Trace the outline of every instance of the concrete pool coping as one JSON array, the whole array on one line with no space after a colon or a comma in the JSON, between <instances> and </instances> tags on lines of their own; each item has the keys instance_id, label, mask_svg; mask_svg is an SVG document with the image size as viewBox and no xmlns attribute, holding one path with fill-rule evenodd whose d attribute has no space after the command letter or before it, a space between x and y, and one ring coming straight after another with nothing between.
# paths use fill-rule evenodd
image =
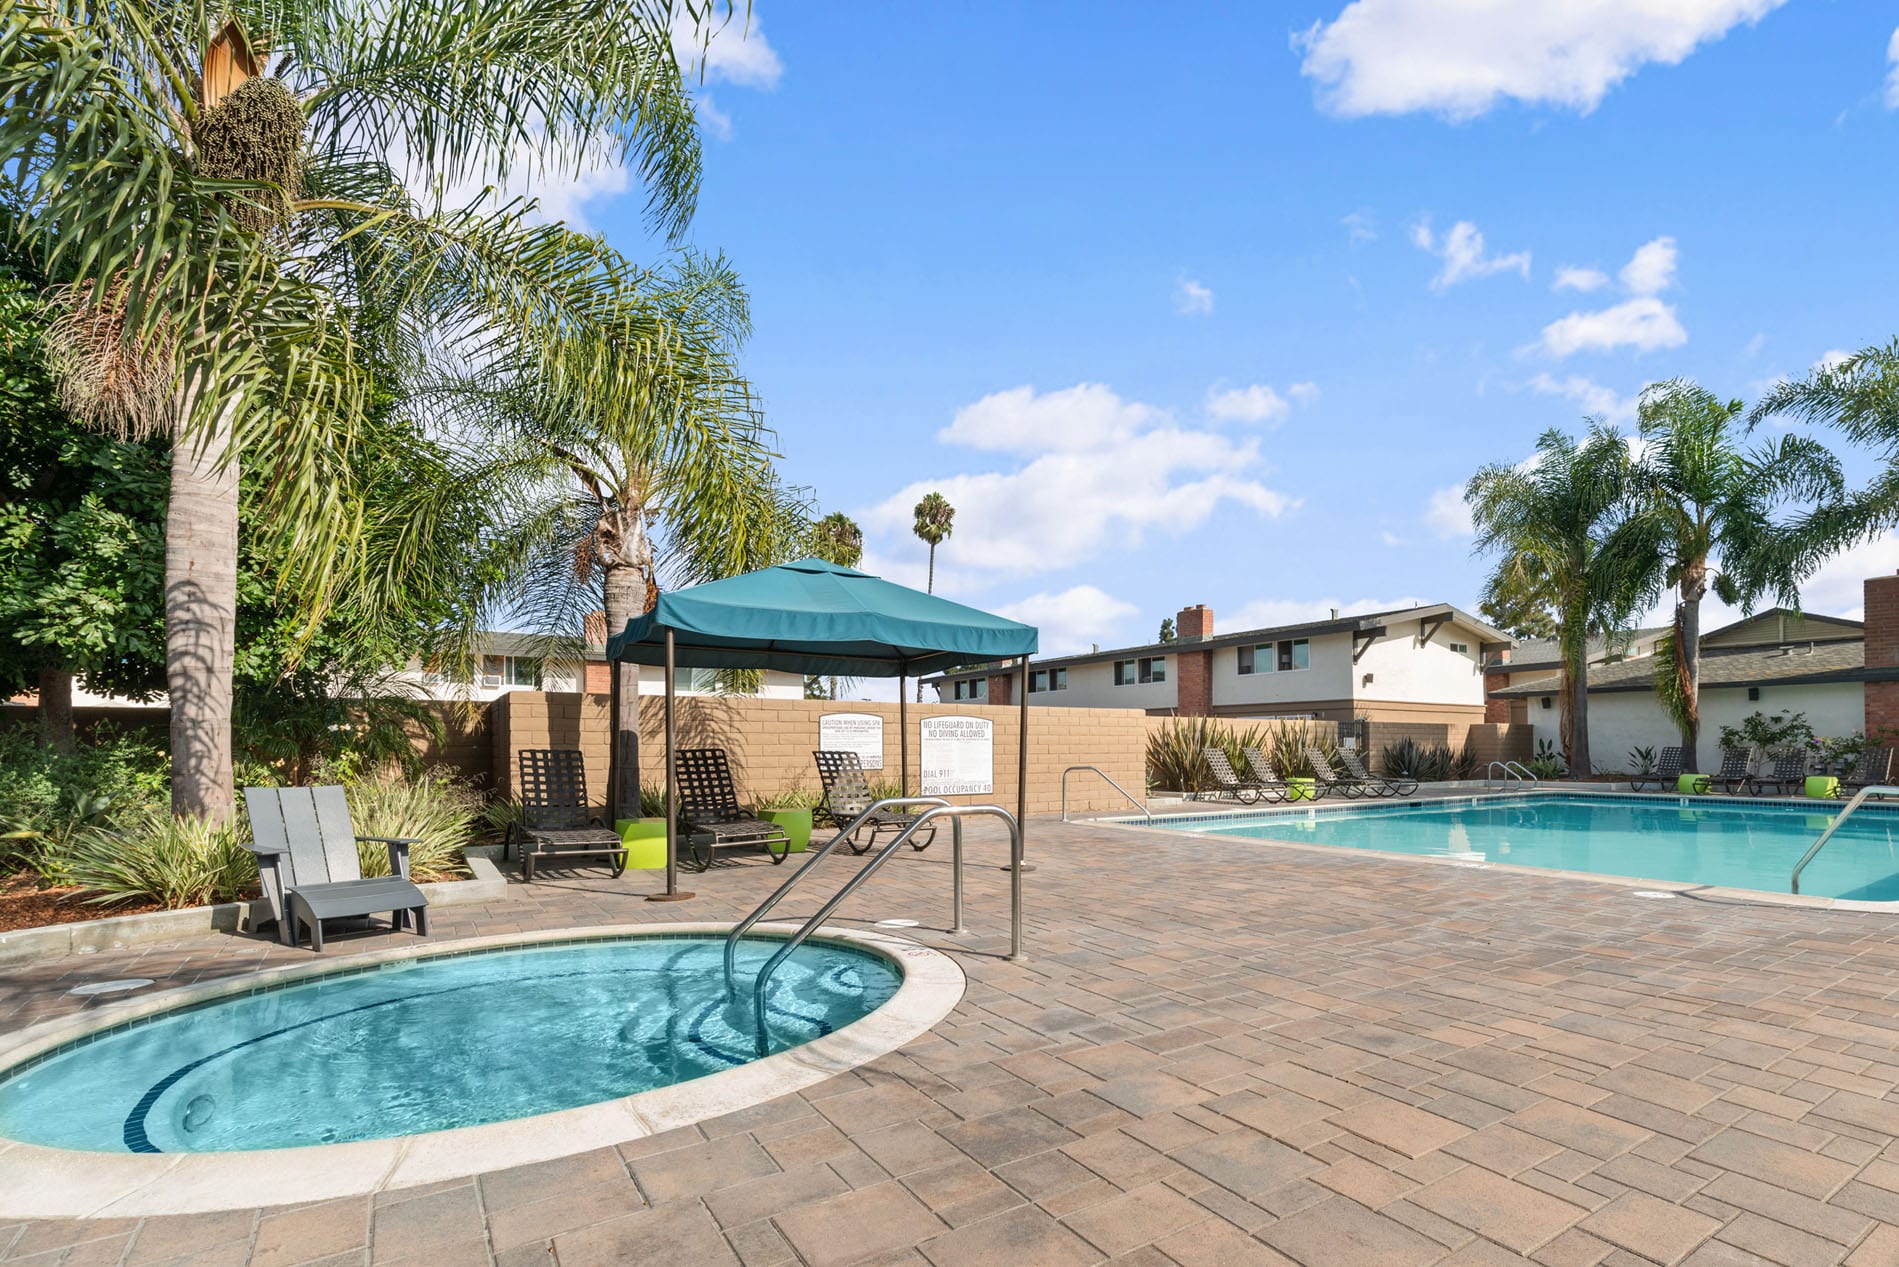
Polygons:
<instances>
[{"instance_id":1,"label":"concrete pool coping","mask_svg":"<svg viewBox=\"0 0 1899 1267\"><path fill-rule=\"evenodd\" d=\"M865 950L895 965L903 976L896 994L876 1010L829 1035L738 1067L622 1098L530 1117L421 1134L327 1145L221 1153L121 1154L62 1149L0 1139L0 1218L112 1218L207 1212L327 1200L455 1179L507 1167L548 1161L654 1135L793 1093L895 1050L926 1032L954 1009L965 991L965 975L952 958L929 947L883 933L825 927L810 939ZM344 971L470 952L546 944L730 933L729 923L669 923L515 933L415 945L330 962L290 965L198 986L189 986L30 1027L0 1039L0 1071L56 1048L143 1017ZM796 931L789 925L758 925L747 935L781 940Z\"/></svg>"},{"instance_id":2,"label":"concrete pool coping","mask_svg":"<svg viewBox=\"0 0 1899 1267\"><path fill-rule=\"evenodd\" d=\"M1265 823L1278 819L1302 819L1368 810L1498 802L1521 803L1545 798L1581 796L1682 806L1703 805L1734 809L1754 805L1775 805L1838 814L1846 802L1798 797L1743 797L1666 792L1594 791L1585 783L1538 789L1359 799L1336 804L1223 805L1205 812L1181 811L1155 816L1151 823L1123 815L1087 818L1085 824L1137 832L1162 831L1173 837L1211 834L1165 825L1169 822L1195 818ZM1760 905L1885 914L1899 914L1899 901L1876 901L1808 895L1629 876L1314 843L1245 837L1249 844L1334 854L1342 852L1387 860L1591 882L1653 892L1659 895ZM1899 807L1887 804L1887 812L1899 812Z\"/></svg>"}]
</instances>

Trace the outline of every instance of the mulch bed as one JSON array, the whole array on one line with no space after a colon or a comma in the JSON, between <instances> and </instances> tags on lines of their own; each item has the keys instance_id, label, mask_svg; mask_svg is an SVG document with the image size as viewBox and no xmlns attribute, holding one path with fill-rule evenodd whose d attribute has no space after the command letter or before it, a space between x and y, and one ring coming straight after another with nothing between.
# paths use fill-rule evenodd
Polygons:
<instances>
[{"instance_id":1,"label":"mulch bed","mask_svg":"<svg viewBox=\"0 0 1899 1267\"><path fill-rule=\"evenodd\" d=\"M27 873L0 878L0 932L51 925L83 922L124 915L146 913L162 909L158 902L134 901L104 905L87 903L77 897L81 891L74 888L41 888L37 877Z\"/></svg>"}]
</instances>

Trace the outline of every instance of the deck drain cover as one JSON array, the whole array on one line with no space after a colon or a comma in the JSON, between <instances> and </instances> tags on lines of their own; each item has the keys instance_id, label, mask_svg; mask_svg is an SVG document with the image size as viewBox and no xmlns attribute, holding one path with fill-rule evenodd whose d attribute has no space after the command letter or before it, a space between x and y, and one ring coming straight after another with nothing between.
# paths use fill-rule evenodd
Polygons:
<instances>
[{"instance_id":1,"label":"deck drain cover","mask_svg":"<svg viewBox=\"0 0 1899 1267\"><path fill-rule=\"evenodd\" d=\"M143 988L155 984L153 979L129 978L84 984L70 989L67 994L77 996L87 996L119 993Z\"/></svg>"},{"instance_id":2,"label":"deck drain cover","mask_svg":"<svg viewBox=\"0 0 1899 1267\"><path fill-rule=\"evenodd\" d=\"M1638 890L1633 892L1633 896L1640 899L1655 900L1671 900L1677 896L1674 892L1647 890Z\"/></svg>"},{"instance_id":3,"label":"deck drain cover","mask_svg":"<svg viewBox=\"0 0 1899 1267\"><path fill-rule=\"evenodd\" d=\"M875 922L877 927L904 928L919 927L919 921L911 919L888 919Z\"/></svg>"}]
</instances>

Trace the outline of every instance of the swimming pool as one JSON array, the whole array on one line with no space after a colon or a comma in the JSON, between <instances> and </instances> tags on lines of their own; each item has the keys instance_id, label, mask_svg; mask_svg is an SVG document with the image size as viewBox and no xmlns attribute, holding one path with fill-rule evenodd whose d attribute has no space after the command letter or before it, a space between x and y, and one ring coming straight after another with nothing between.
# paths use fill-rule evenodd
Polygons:
<instances>
[{"instance_id":1,"label":"swimming pool","mask_svg":"<svg viewBox=\"0 0 1899 1267\"><path fill-rule=\"evenodd\" d=\"M1156 826L1229 838L1284 841L1662 881L1788 894L1791 869L1842 807L1838 804L1549 793L1249 814L1191 815L1156 820ZM1854 814L1806 869L1801 878L1802 894L1864 901L1899 901L1899 809L1868 804Z\"/></svg>"},{"instance_id":2,"label":"swimming pool","mask_svg":"<svg viewBox=\"0 0 1899 1267\"><path fill-rule=\"evenodd\" d=\"M613 1100L749 1064L754 1058L749 981L780 942L747 938L739 947L740 1005L728 1011L722 973L723 938L703 935L624 937L433 955L323 973L258 991L158 1012L42 1053L0 1077L0 1137L46 1147L108 1153L224 1152L345 1143L477 1126ZM773 977L767 998L774 1052L828 1035L871 1013L895 994L905 974L884 954L815 940L795 950Z\"/></svg>"}]
</instances>

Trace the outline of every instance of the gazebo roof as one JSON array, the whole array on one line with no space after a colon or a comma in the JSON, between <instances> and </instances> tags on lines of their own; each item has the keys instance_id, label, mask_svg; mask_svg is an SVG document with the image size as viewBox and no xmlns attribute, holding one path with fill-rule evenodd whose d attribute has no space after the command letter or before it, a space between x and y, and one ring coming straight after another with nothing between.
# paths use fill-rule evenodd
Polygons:
<instances>
[{"instance_id":1,"label":"gazebo roof","mask_svg":"<svg viewBox=\"0 0 1899 1267\"><path fill-rule=\"evenodd\" d=\"M1028 656L1038 649L1038 631L1032 627L812 557L660 595L654 610L630 622L608 642L608 659L651 665L663 664L666 631L673 631L676 666L699 668L753 668L842 677L919 676L980 660Z\"/></svg>"}]
</instances>

